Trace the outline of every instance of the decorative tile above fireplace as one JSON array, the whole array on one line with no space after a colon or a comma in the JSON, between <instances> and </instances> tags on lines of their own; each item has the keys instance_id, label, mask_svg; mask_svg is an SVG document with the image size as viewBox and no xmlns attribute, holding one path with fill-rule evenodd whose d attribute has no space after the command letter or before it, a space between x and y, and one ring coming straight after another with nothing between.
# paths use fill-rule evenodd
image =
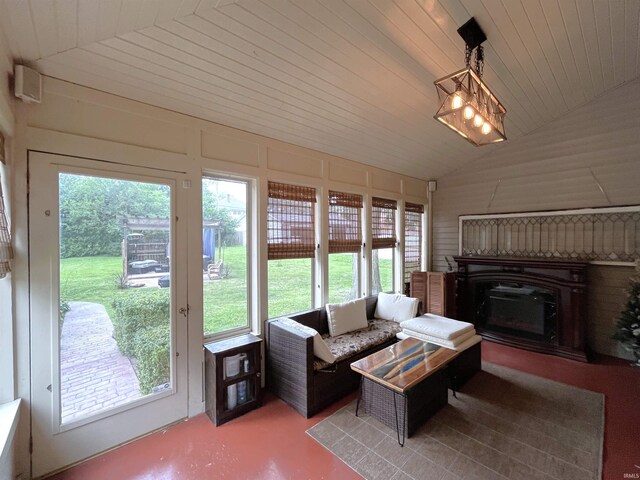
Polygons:
<instances>
[{"instance_id":1,"label":"decorative tile above fireplace","mask_svg":"<svg viewBox=\"0 0 640 480\"><path fill-rule=\"evenodd\" d=\"M473 255L526 258L568 259L618 265L632 265L635 260L640 257L640 205L619 207L591 208L587 209L499 214L463 215L459 217L459 253L466 256Z\"/></svg>"}]
</instances>

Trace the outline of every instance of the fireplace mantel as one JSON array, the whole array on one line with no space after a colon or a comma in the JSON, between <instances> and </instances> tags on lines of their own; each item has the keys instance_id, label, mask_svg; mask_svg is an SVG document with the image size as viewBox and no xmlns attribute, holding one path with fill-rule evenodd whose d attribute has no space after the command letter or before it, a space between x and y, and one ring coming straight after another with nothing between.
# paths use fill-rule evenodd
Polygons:
<instances>
[{"instance_id":1,"label":"fireplace mantel","mask_svg":"<svg viewBox=\"0 0 640 480\"><path fill-rule=\"evenodd\" d=\"M473 323L480 334L486 339L511 346L547 353L587 362L586 330L587 326L586 304L587 284L587 262L553 259L528 258L457 256L458 270L456 276L456 302L459 319ZM487 298L490 287L498 285L504 289L503 285L516 286L524 292L523 285L541 292L548 292L547 297L553 298L551 313L547 314L547 323L552 322L547 336L530 334L525 327L519 332L517 319L511 322L515 327L510 329L485 322ZM515 314L512 306L510 315L514 317L521 314L526 317L525 306Z\"/></svg>"}]
</instances>

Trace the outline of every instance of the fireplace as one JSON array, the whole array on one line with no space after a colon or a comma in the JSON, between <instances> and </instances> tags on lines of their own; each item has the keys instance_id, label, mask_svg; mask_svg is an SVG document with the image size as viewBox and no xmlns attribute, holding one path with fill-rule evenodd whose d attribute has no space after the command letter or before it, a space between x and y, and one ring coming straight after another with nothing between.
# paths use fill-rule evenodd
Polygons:
<instances>
[{"instance_id":1,"label":"fireplace","mask_svg":"<svg viewBox=\"0 0 640 480\"><path fill-rule=\"evenodd\" d=\"M456 278L456 303L460 319L473 323L478 331L484 338L509 345L558 355L583 361L587 361L585 340L586 336L586 262L517 258L487 257L471 257L461 256L454 259L459 263Z\"/></svg>"},{"instance_id":2,"label":"fireplace","mask_svg":"<svg viewBox=\"0 0 640 480\"><path fill-rule=\"evenodd\" d=\"M552 290L531 285L526 285L510 282L489 281L476 283L477 296L480 300L476 313L477 325L488 331L510 334L550 343L557 343L557 295Z\"/></svg>"}]
</instances>

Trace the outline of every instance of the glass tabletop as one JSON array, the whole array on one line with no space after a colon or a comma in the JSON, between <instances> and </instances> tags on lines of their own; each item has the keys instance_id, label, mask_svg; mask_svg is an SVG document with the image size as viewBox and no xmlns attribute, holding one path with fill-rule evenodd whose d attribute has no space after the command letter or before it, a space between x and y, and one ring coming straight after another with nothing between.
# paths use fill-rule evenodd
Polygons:
<instances>
[{"instance_id":1,"label":"glass tabletop","mask_svg":"<svg viewBox=\"0 0 640 480\"><path fill-rule=\"evenodd\" d=\"M413 338L407 338L393 345L374 353L351 364L352 369L366 377L400 393L405 393L415 385L448 363L460 353L457 351Z\"/></svg>"}]
</instances>

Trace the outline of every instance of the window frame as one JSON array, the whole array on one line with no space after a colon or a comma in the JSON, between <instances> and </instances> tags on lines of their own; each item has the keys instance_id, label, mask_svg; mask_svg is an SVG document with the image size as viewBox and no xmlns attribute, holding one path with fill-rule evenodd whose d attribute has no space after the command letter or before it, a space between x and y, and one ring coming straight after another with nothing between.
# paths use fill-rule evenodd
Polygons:
<instances>
[{"instance_id":1,"label":"window frame","mask_svg":"<svg viewBox=\"0 0 640 480\"><path fill-rule=\"evenodd\" d=\"M425 236L424 232L425 228L426 209L424 204L405 201L404 203L403 216L403 251L402 274L402 279L403 285L410 281L410 274L408 280L407 277L407 213L419 213L420 224L418 231L419 240L417 252L419 257L417 269L410 272L423 270L425 256L423 247ZM407 205L411 205L410 209L407 208ZM416 211L420 208L420 212Z\"/></svg>"},{"instance_id":2,"label":"window frame","mask_svg":"<svg viewBox=\"0 0 640 480\"><path fill-rule=\"evenodd\" d=\"M398 198L386 198L375 195L370 195L367 209L368 237L370 244L366 249L368 272L366 272L368 285L367 290L368 295L373 295L373 254L374 250L380 250L391 249L392 256L391 261L392 270L391 275L392 281L391 292L397 292L398 288L398 259L399 261L398 250L400 247L400 240L401 236L399 231L400 225L400 219L399 215L400 207ZM374 237L374 208L387 208L392 211L393 219L393 239L386 242L378 240L377 244L382 243L385 245L373 246L376 242L376 237ZM385 207L379 206L385 203L390 207Z\"/></svg>"},{"instance_id":3,"label":"window frame","mask_svg":"<svg viewBox=\"0 0 640 480\"><path fill-rule=\"evenodd\" d=\"M16 398L14 394L15 370L15 327L13 321L13 304L14 282L13 273L9 272L4 278L0 279L0 330L2 334L0 338L0 404L12 401ZM0 160L0 181L4 195L6 220L8 225L8 231L12 233L11 184L10 186L11 170L4 162ZM1 153L6 162L8 157L4 158L4 148Z\"/></svg>"},{"instance_id":4,"label":"window frame","mask_svg":"<svg viewBox=\"0 0 640 480\"><path fill-rule=\"evenodd\" d=\"M256 309L254 291L257 287L254 281L257 265L254 259L255 244L257 237L254 202L257 198L255 178L230 175L216 172L203 172L201 176L201 187L205 179L245 184L246 257L246 288L247 310L247 320L245 325L228 329L223 331L208 334L205 332L204 311L205 294L204 289L204 270L202 275L201 288L202 334L205 343L257 331L255 315ZM204 224L203 195L201 190L200 201L200 232Z\"/></svg>"},{"instance_id":5,"label":"window frame","mask_svg":"<svg viewBox=\"0 0 640 480\"><path fill-rule=\"evenodd\" d=\"M350 192L343 189L329 188L326 193L325 197L326 201L326 236L327 240L326 255L322 258L326 258L326 262L324 262L326 273L323 277L325 279L325 286L324 290L325 296L325 304L329 303L331 282L330 277L330 256L336 254L352 253L357 255L357 265L358 273L356 277L357 284L355 286L356 298L361 298L365 295L362 289L363 283L363 261L366 233L366 226L365 222L366 216L366 208L365 195L362 193ZM359 247L357 251L349 252L331 252L331 217L330 213L331 209L331 194L341 194L354 197L359 197L360 206L355 208L359 208L358 214L359 230L360 237L359 240Z\"/></svg>"},{"instance_id":6,"label":"window frame","mask_svg":"<svg viewBox=\"0 0 640 480\"><path fill-rule=\"evenodd\" d=\"M326 270L323 265L324 261L324 257L319 240L318 232L323 230L320 199L323 192L319 186L310 184L301 183L278 180L267 179L266 184L266 191L263 197L266 201L264 208L265 216L266 249L265 282L266 287L265 296L265 310L267 319L276 318L283 315L293 314L298 312L286 312L272 316L269 312L270 303L269 300L270 284L269 277L269 262L273 260L279 260L307 258L311 260L310 289L310 304L308 308L302 311L319 307L319 303L324 300L321 287L324 283L320 277ZM313 247L314 255L310 257L269 258L269 219L270 183L302 188L303 189L314 189L314 200L312 201L313 227Z\"/></svg>"}]
</instances>

